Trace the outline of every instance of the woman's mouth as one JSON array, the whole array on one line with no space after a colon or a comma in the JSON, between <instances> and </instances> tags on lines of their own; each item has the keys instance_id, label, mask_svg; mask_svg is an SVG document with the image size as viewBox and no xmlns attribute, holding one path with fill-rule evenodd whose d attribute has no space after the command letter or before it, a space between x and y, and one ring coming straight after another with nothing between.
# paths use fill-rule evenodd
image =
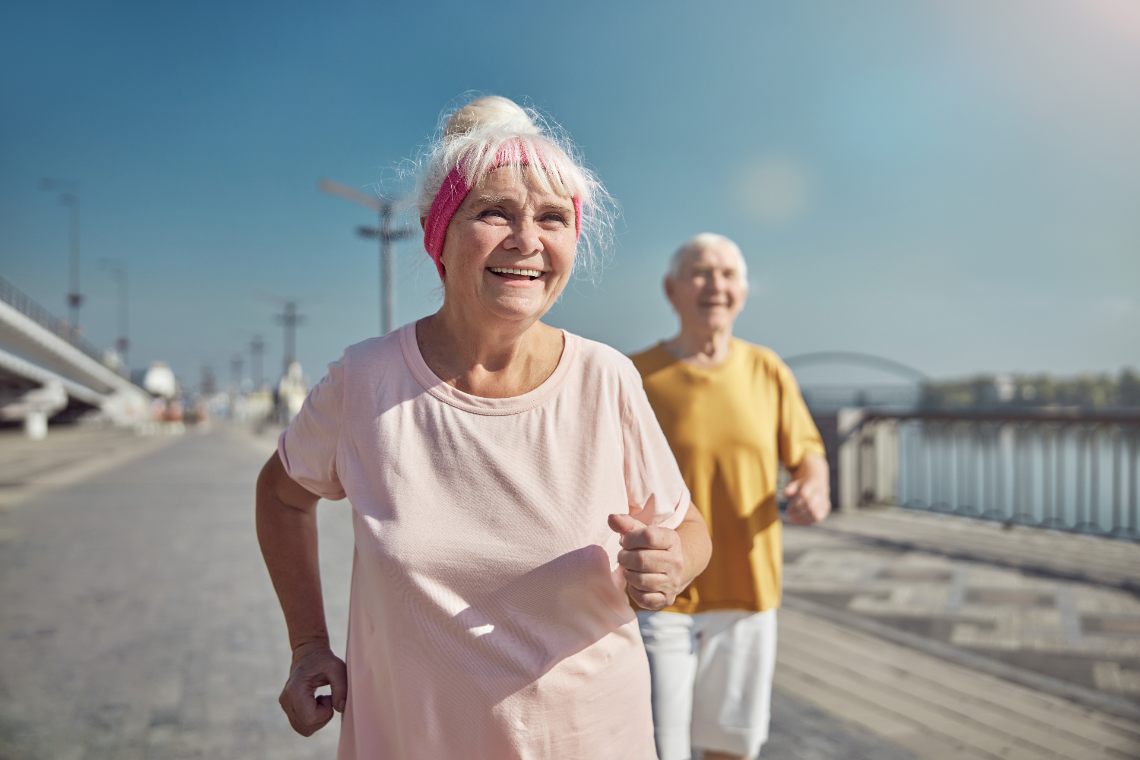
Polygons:
<instances>
[{"instance_id":1,"label":"woman's mouth","mask_svg":"<svg viewBox=\"0 0 1140 760\"><path fill-rule=\"evenodd\" d=\"M540 270L525 268L493 267L488 267L490 272L501 278L511 280L535 280L542 276L544 272Z\"/></svg>"}]
</instances>

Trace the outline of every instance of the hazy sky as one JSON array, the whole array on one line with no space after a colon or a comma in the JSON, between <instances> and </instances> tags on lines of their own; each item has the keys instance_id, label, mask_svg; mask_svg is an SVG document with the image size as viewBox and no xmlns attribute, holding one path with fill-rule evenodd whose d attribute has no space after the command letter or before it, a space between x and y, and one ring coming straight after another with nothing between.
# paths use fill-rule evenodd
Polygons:
<instances>
[{"instance_id":1,"label":"hazy sky","mask_svg":"<svg viewBox=\"0 0 1140 760\"><path fill-rule=\"evenodd\" d=\"M698 231L720 231L739 241L749 261L753 293L736 333L790 355L823 350L862 351L898 360L939 378L989 371L1078 373L1140 366L1140 4L1135 0L927 0L803 2L369 2L4 2L0 28L0 274L62 317L67 287L67 209L38 185L43 176L75 179L82 203L82 331L97 346L111 345L116 335L114 282L98 261L113 256L129 264L132 366L166 359L190 386L209 363L222 379L256 333L268 342L266 367L279 367L282 345L272 297L296 297L307 320L298 335L298 354L311 378L345 347L378 329L377 245L354 236L369 212L317 189L323 177L363 189L402 191L398 168L431 136L442 110L468 93L498 93L531 103L563 124L624 209L613 257L600 285L574 283L550 317L555 324L628 350L643 347L675 330L659 286L665 261L677 244ZM431 312L440 298L434 271L417 238L398 244L397 325Z\"/></svg>"}]
</instances>

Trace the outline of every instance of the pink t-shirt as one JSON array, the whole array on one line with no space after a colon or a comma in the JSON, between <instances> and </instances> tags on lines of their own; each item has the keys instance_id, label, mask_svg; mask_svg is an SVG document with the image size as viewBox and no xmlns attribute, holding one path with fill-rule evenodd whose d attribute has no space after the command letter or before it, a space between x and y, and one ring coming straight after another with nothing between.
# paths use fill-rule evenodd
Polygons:
<instances>
[{"instance_id":1,"label":"pink t-shirt","mask_svg":"<svg viewBox=\"0 0 1140 760\"><path fill-rule=\"evenodd\" d=\"M280 437L279 454L290 477L327 500L348 497L353 507L355 543L347 651L349 694L341 730L339 757L384 760L460 758L570 760L655 759L647 661L616 561L620 538L607 526L607 514L627 511L646 523L677 527L690 503L689 494L631 363L613 348L566 333L562 358L553 374L535 390L506 400L474 397L443 383L423 361L411 323L388 335L351 346L310 394L298 416Z\"/></svg>"}]
</instances>

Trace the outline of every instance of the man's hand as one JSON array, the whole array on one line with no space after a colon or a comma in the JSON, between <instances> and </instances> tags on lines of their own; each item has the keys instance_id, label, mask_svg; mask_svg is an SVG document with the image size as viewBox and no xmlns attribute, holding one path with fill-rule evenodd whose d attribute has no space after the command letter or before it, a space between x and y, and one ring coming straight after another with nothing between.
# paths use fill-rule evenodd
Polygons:
<instances>
[{"instance_id":1,"label":"man's hand","mask_svg":"<svg viewBox=\"0 0 1140 760\"><path fill-rule=\"evenodd\" d=\"M336 711L343 712L347 696L347 672L345 663L329 649L326 642L300 645L294 652L290 675L279 699L279 703L286 714L293 729L303 736L310 736L329 722ZM317 688L327 685L331 687L331 695L315 695Z\"/></svg>"},{"instance_id":2,"label":"man's hand","mask_svg":"<svg viewBox=\"0 0 1140 760\"><path fill-rule=\"evenodd\" d=\"M798 525L813 525L831 513L831 477L828 470L828 460L815 453L809 453L791 475L792 480L784 490L784 498L788 500L788 522Z\"/></svg>"},{"instance_id":3,"label":"man's hand","mask_svg":"<svg viewBox=\"0 0 1140 760\"><path fill-rule=\"evenodd\" d=\"M790 482L784 491L784 495L787 500L786 515L790 523L800 525L812 525L824 519L830 511L830 503L825 493L809 481L797 481Z\"/></svg>"},{"instance_id":4,"label":"man's hand","mask_svg":"<svg viewBox=\"0 0 1140 760\"><path fill-rule=\"evenodd\" d=\"M672 604L678 594L687 584L685 578L685 558L681 538L675 530L663 527L648 526L625 514L611 514L608 519L608 526L620 535L622 549L616 557L627 584L629 594L638 605L648 610L659 610Z\"/></svg>"},{"instance_id":5,"label":"man's hand","mask_svg":"<svg viewBox=\"0 0 1140 760\"><path fill-rule=\"evenodd\" d=\"M829 473L826 461L819 455L809 455L793 474L793 479L784 490L783 494L787 501L786 515L789 522L799 525L811 525L821 521L831 512Z\"/></svg>"}]
</instances>

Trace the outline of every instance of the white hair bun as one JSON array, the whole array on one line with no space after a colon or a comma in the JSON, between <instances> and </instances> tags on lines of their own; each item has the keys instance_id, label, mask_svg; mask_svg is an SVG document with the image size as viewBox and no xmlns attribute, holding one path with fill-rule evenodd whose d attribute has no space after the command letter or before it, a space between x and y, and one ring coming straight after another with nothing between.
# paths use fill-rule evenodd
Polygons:
<instances>
[{"instance_id":1,"label":"white hair bun","mask_svg":"<svg viewBox=\"0 0 1140 760\"><path fill-rule=\"evenodd\" d=\"M513 101L501 96L491 95L475 99L458 110L448 119L445 129L445 138L450 138L475 131L492 130L521 135L540 134L540 129L525 110Z\"/></svg>"}]
</instances>

